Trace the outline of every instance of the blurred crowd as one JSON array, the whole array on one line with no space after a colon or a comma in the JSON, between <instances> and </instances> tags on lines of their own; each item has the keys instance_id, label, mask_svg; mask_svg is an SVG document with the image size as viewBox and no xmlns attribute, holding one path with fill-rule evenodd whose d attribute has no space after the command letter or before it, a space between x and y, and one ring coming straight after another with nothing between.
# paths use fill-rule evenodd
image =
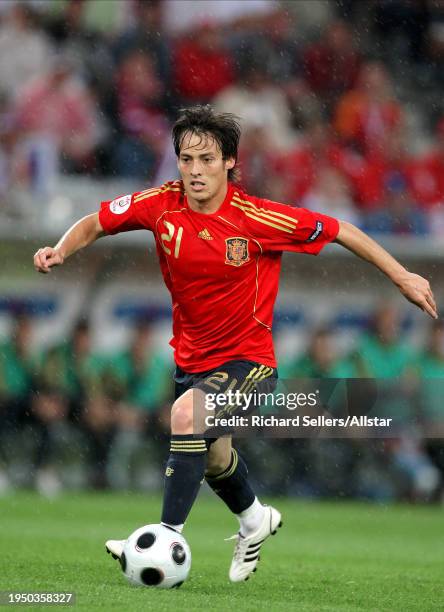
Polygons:
<instances>
[{"instance_id":1,"label":"blurred crowd","mask_svg":"<svg viewBox=\"0 0 444 612\"><path fill-rule=\"evenodd\" d=\"M309 1L290 2L270 0L188 2L184 0L58 0L3 0L0 7L0 211L13 203L12 194L22 188L43 199L54 194L64 176L131 179L141 186L175 178L177 170L170 140L170 128L180 107L204 102L241 117L243 131L239 160L243 187L251 193L324 212L353 222L370 232L421 236L444 235L444 102L442 98L444 67L444 4L442 0ZM56 495L64 486L121 489L159 487L168 446L173 366L153 342L154 321L135 321L129 344L122 350L101 354L94 349L88 320L80 320L64 343L31 351L32 318L24 312L15 314L8 341L0 345L0 492L15 486L35 486L43 495ZM400 386L385 398L403 422L396 438L367 440L316 439L239 441L247 453L252 479L268 493L317 497L340 496L384 500L440 500L444 485L444 413L440 381L444 376L444 326L434 322L423 345L414 349L404 338L399 313L391 307L380 307L349 352L339 351L335 328L311 329L303 354L280 360L280 378L395 377Z\"/></svg>"},{"instance_id":2,"label":"blurred crowd","mask_svg":"<svg viewBox=\"0 0 444 612\"><path fill-rule=\"evenodd\" d=\"M308 3L318 23L304 21L303 2L256 0L241 3L222 0L197 3L169 0L128 0L120 3L70 0L56 2L3 1L0 13L0 51L4 59L0 67L0 202L16 188L26 188L43 197L53 192L58 176L72 175L131 178L143 184L172 179L177 171L168 133L179 107L205 102L242 117L243 135L240 153L241 183L251 193L325 212L354 222L370 232L423 235L444 233L444 104L431 93L441 91L444 71L444 3L439 0L357 2L353 0ZM186 27L173 27L181 20Z\"/></svg>"},{"instance_id":3,"label":"blurred crowd","mask_svg":"<svg viewBox=\"0 0 444 612\"><path fill-rule=\"evenodd\" d=\"M13 315L9 339L0 346L0 492L16 486L34 486L44 495L55 495L64 487L79 487L154 490L160 485L168 448L170 410L173 399L173 365L152 341L156 322L145 319L135 320L128 344L118 351L96 352L87 319L78 321L69 337L58 345L32 348L31 336L34 320L24 312ZM359 378L392 379L380 398L387 415L394 416L397 424L392 437L383 439L320 439L246 439L236 441L247 453L252 479L269 494L317 497L338 496L378 500L442 501L444 489L444 410L442 402L444 387L444 325L442 321L432 322L424 345L414 348L402 329L402 315L396 307L384 304L377 308L350 350L340 351L334 327L311 329L306 346L296 357L279 358L279 379Z\"/></svg>"}]
</instances>

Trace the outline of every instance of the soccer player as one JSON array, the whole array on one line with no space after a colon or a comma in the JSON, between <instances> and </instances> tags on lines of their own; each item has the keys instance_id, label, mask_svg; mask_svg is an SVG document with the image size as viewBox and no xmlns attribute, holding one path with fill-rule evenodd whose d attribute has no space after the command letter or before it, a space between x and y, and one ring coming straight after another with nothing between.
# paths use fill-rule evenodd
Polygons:
<instances>
[{"instance_id":1,"label":"soccer player","mask_svg":"<svg viewBox=\"0 0 444 612\"><path fill-rule=\"evenodd\" d=\"M234 176L240 135L239 124L233 115L215 113L210 106L197 106L183 111L173 127L172 135L181 179L102 203L100 211L84 217L69 229L56 245L39 249L34 257L35 268L44 274L62 263L73 253L104 235L146 228L154 233L161 271L173 299L173 346L177 368L175 374L176 396L171 415L171 449L166 469L163 507L161 521L166 527L181 531L204 479L239 519L240 526L229 576L235 582L245 580L256 570L261 544L281 525L281 515L276 509L261 504L251 487L245 462L232 446L230 436L207 438L201 428L194 427L193 408L202 404L206 393L240 390L244 393L274 389L277 376L271 329L273 309L278 289L278 280L283 250L317 255L326 244L335 241L376 266L396 285L404 296L434 318L438 316L435 301L427 280L407 270L379 245L353 225L308 210L266 200L247 194L231 180ZM116 557L121 557L124 541L109 540L105 546Z\"/></svg>"}]
</instances>

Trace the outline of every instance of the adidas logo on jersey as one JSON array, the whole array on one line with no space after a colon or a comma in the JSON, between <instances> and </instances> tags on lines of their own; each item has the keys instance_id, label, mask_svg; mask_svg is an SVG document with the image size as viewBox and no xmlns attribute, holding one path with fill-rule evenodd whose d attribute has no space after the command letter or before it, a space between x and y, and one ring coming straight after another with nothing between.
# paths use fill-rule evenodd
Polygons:
<instances>
[{"instance_id":1,"label":"adidas logo on jersey","mask_svg":"<svg viewBox=\"0 0 444 612\"><path fill-rule=\"evenodd\" d=\"M206 240L213 240L213 238L207 229L206 228L204 229L198 233L198 237L203 239Z\"/></svg>"}]
</instances>

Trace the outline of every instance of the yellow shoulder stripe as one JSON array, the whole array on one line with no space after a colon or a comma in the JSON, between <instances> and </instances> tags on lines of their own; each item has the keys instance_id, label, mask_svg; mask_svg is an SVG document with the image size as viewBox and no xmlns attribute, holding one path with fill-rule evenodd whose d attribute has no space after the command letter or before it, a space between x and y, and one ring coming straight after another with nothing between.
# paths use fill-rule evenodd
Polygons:
<instances>
[{"instance_id":1,"label":"yellow shoulder stripe","mask_svg":"<svg viewBox=\"0 0 444 612\"><path fill-rule=\"evenodd\" d=\"M134 202L138 202L145 199L161 193L159 189L148 192L144 192L134 197Z\"/></svg>"},{"instance_id":2,"label":"yellow shoulder stripe","mask_svg":"<svg viewBox=\"0 0 444 612\"><path fill-rule=\"evenodd\" d=\"M278 217L277 221L281 222L283 224L287 225L287 223L284 223L284 220L290 222L290 226L295 226L299 221L293 217L289 215L284 214L277 211L257 207L256 205L251 202L246 200L242 200L236 191L233 196L234 200L250 208L257 214L263 215L268 215L272 217Z\"/></svg>"},{"instance_id":3,"label":"yellow shoulder stripe","mask_svg":"<svg viewBox=\"0 0 444 612\"><path fill-rule=\"evenodd\" d=\"M136 203L156 195L170 191L175 192L179 192L183 190L179 187L181 186L175 187L166 184L160 187L149 189L139 193L138 195L133 198Z\"/></svg>"},{"instance_id":4,"label":"yellow shoulder stripe","mask_svg":"<svg viewBox=\"0 0 444 612\"><path fill-rule=\"evenodd\" d=\"M295 228L290 229L278 224L278 220L274 219L274 223L267 219L273 218L268 216L267 218L261 217L256 214L252 214L252 209L232 201L231 205L236 207L242 210L246 216L266 225L276 228L284 232L292 234Z\"/></svg>"}]
</instances>

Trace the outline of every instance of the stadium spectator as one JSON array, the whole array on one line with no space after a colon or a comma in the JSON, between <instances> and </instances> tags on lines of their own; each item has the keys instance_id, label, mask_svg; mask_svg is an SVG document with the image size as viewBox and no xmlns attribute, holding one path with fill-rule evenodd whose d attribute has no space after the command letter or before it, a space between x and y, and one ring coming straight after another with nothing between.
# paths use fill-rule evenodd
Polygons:
<instances>
[{"instance_id":1,"label":"stadium spectator","mask_svg":"<svg viewBox=\"0 0 444 612\"><path fill-rule=\"evenodd\" d=\"M130 176L145 180L152 178L161 159L164 154L167 143L169 124L161 106L164 93L164 85L156 73L155 64L151 56L146 53L133 49L122 61L118 67L115 82L117 116L120 135L115 149L114 160L115 171L122 176Z\"/></svg>"},{"instance_id":2,"label":"stadium spectator","mask_svg":"<svg viewBox=\"0 0 444 612\"><path fill-rule=\"evenodd\" d=\"M396 306L382 301L375 311L371 325L369 329L358 342L356 350L349 356L349 364L352 369L350 376L356 378L370 378L375 379L377 396L372 408L372 414L392 419L392 431L396 431L397 437L393 437L392 442L379 449L387 456L387 461L393 465L400 461L400 456L409 447L408 440L412 442L411 450L416 449L415 441L416 433L412 428L416 414L414 385L412 385L412 379L414 352L410 344L403 339L400 332L401 328L400 314Z\"/></svg>"},{"instance_id":3,"label":"stadium spectator","mask_svg":"<svg viewBox=\"0 0 444 612\"><path fill-rule=\"evenodd\" d=\"M107 90L113 68L113 62L110 45L101 32L91 27L86 18L87 0L68 0L64 6L49 16L44 24L47 32L57 47L59 53L68 58L78 74L91 86L103 96Z\"/></svg>"},{"instance_id":4,"label":"stadium spectator","mask_svg":"<svg viewBox=\"0 0 444 612\"><path fill-rule=\"evenodd\" d=\"M76 78L68 58L59 55L45 76L24 85L16 108L17 120L17 127L21 135L23 153L28 165L29 183L43 192L50 189L50 177L56 175L58 160L67 170L80 171L94 166L94 152L101 138L101 131L99 120L91 94L83 82ZM38 176L46 171L47 175Z\"/></svg>"},{"instance_id":5,"label":"stadium spectator","mask_svg":"<svg viewBox=\"0 0 444 612\"><path fill-rule=\"evenodd\" d=\"M363 228L370 233L377 233L399 235L426 235L429 230L427 219L424 213L416 204L409 189L406 179L400 172L394 172L384 180L383 196L380 201L381 209L373 212L366 215L363 224Z\"/></svg>"},{"instance_id":6,"label":"stadium spectator","mask_svg":"<svg viewBox=\"0 0 444 612\"><path fill-rule=\"evenodd\" d=\"M77 423L83 411L83 405L88 396L99 394L101 390L99 373L101 365L100 359L92 353L89 323L82 319L75 324L70 337L60 344L45 349L39 356L39 367L38 372L40 385L46 389L50 389L63 395L68 400L70 413Z\"/></svg>"},{"instance_id":7,"label":"stadium spectator","mask_svg":"<svg viewBox=\"0 0 444 612\"><path fill-rule=\"evenodd\" d=\"M339 170L332 166L321 166L317 172L312 186L302 199L301 204L306 208L337 217L355 224L360 225L360 221L358 213L351 197L351 191L349 183L344 175Z\"/></svg>"},{"instance_id":8,"label":"stadium spectator","mask_svg":"<svg viewBox=\"0 0 444 612\"><path fill-rule=\"evenodd\" d=\"M411 364L413 355L410 347L405 341L400 339L400 315L397 308L390 304L382 303L375 311L370 329L364 335L359 342L356 352L352 355L352 361L357 377L392 378L399 377L406 373L407 369Z\"/></svg>"},{"instance_id":9,"label":"stadium spectator","mask_svg":"<svg viewBox=\"0 0 444 612\"><path fill-rule=\"evenodd\" d=\"M62 455L62 449L69 444L68 426L66 420L68 413L68 402L66 397L55 388L41 386L37 379L31 409L32 419L31 423L32 435L36 442L36 446L33 461L34 484L38 492L46 497L55 497L61 490L63 485L58 464Z\"/></svg>"},{"instance_id":10,"label":"stadium spectator","mask_svg":"<svg viewBox=\"0 0 444 612\"><path fill-rule=\"evenodd\" d=\"M392 80L385 66L380 62L371 61L362 65L355 88L345 93L340 99L336 107L333 120L333 126L340 137L346 142L354 146L362 153L367 156L384 151L387 135L403 126L403 109L394 94Z\"/></svg>"},{"instance_id":11,"label":"stadium spectator","mask_svg":"<svg viewBox=\"0 0 444 612\"><path fill-rule=\"evenodd\" d=\"M151 449L153 458L163 456L158 452L155 439L158 428L157 417L166 399L170 381L169 365L164 356L153 348L152 327L149 321L139 321L133 331L133 339L128 349L111 357L102 375L108 395L116 404L115 419L116 430L107 467L108 479L112 487L123 489L135 486L133 469L135 460L142 449ZM150 435L147 440L145 435L148 430Z\"/></svg>"},{"instance_id":12,"label":"stadium spectator","mask_svg":"<svg viewBox=\"0 0 444 612\"><path fill-rule=\"evenodd\" d=\"M0 63L0 88L6 92L14 99L18 96L22 86L32 78L37 78L45 74L54 50L45 34L37 25L37 16L33 8L27 3L22 2L18 3L10 3L10 7L4 16L0 28L0 57L4 58Z\"/></svg>"},{"instance_id":13,"label":"stadium spectator","mask_svg":"<svg viewBox=\"0 0 444 612\"><path fill-rule=\"evenodd\" d=\"M44 394L50 396L52 400L51 409L55 409L56 398L62 398L67 402L69 417L76 429L81 431L88 443L89 456L87 457L90 481L93 486L104 486L105 482L104 473L113 431L113 414L109 401L104 396L104 389L101 373L103 369L103 359L92 352L89 323L82 319L75 325L71 337L60 345L51 347L40 356L39 382ZM60 417L64 415L61 412L62 404L59 404Z\"/></svg>"},{"instance_id":14,"label":"stadium spectator","mask_svg":"<svg viewBox=\"0 0 444 612\"><path fill-rule=\"evenodd\" d=\"M291 114L286 96L278 86L274 84L264 67L259 64L252 63L243 74L239 72L236 82L219 93L213 100L213 106L219 112L229 112L239 116L243 127L247 128L251 125L255 127L260 124L263 128L267 142L271 148L284 150L289 148L294 143L296 135L292 127Z\"/></svg>"},{"instance_id":15,"label":"stadium spectator","mask_svg":"<svg viewBox=\"0 0 444 612\"><path fill-rule=\"evenodd\" d=\"M405 133L400 129L396 129L385 134L384 145L379 151L374 151L365 157L360 157L356 165L355 172L350 174L354 186L356 202L361 210L368 212L387 208L387 200L391 195L393 191L404 192L405 209L412 208L417 210L421 199L421 190L425 190L421 185L418 162L409 153Z\"/></svg>"},{"instance_id":16,"label":"stadium spectator","mask_svg":"<svg viewBox=\"0 0 444 612\"><path fill-rule=\"evenodd\" d=\"M9 339L0 345L0 492L5 491L9 486L9 479L7 470L16 433L29 416L29 412L34 382L35 366L31 350L30 336L31 332L31 320L24 314L20 313L13 316L12 329Z\"/></svg>"},{"instance_id":17,"label":"stadium spectator","mask_svg":"<svg viewBox=\"0 0 444 612\"><path fill-rule=\"evenodd\" d=\"M173 50L173 88L181 103L187 105L198 102L209 102L220 92L234 83L235 75L233 58L224 41L222 30L215 24L209 21L200 23L198 27L182 38L178 40Z\"/></svg>"},{"instance_id":18,"label":"stadium spectator","mask_svg":"<svg viewBox=\"0 0 444 612\"><path fill-rule=\"evenodd\" d=\"M313 331L308 340L307 348L304 354L293 361L284 362L280 368L280 376L285 379L300 378L340 378L347 377L351 371L346 362L339 357L334 341L334 335L332 330L324 327L321 327Z\"/></svg>"},{"instance_id":19,"label":"stadium spectator","mask_svg":"<svg viewBox=\"0 0 444 612\"><path fill-rule=\"evenodd\" d=\"M418 355L415 364L415 368L418 378L420 386L420 401L421 415L427 434L434 436L444 432L444 406L442 401L444 388L444 325L443 321L435 321L430 328L428 338L424 348Z\"/></svg>"},{"instance_id":20,"label":"stadium spectator","mask_svg":"<svg viewBox=\"0 0 444 612\"><path fill-rule=\"evenodd\" d=\"M361 61L360 54L353 41L353 33L348 23L341 20L334 20L328 24L322 36L320 41L308 46L305 51L303 61L306 78L312 90L322 99L327 115L329 115L332 108L339 96L353 87L357 78Z\"/></svg>"},{"instance_id":21,"label":"stadium spectator","mask_svg":"<svg viewBox=\"0 0 444 612\"><path fill-rule=\"evenodd\" d=\"M134 22L128 29L122 32L113 45L113 53L118 63L130 53L137 50L150 56L155 64L157 74L166 90L170 90L171 55L170 50L171 42L163 27L162 20L162 0L136 0L134 4L135 17Z\"/></svg>"},{"instance_id":22,"label":"stadium spectator","mask_svg":"<svg viewBox=\"0 0 444 612\"><path fill-rule=\"evenodd\" d=\"M291 84L292 80L302 75L302 63L301 58L302 48L297 35L297 26L295 16L282 7L277 7L272 14L268 15L257 21L256 27L235 29L229 33L233 55L236 59L236 65L240 71L244 72L252 62L262 66L270 76L273 82L285 89Z\"/></svg>"},{"instance_id":23,"label":"stadium spectator","mask_svg":"<svg viewBox=\"0 0 444 612\"><path fill-rule=\"evenodd\" d=\"M303 47L297 35L297 19L293 13L278 6L272 14L258 19L247 27L235 29L229 33L230 44L233 54L236 59L236 68L241 75L249 72L251 66L259 66L269 75L272 82L277 85L286 96L291 115L291 124L294 129L303 129L310 121L322 119L322 107L321 102L311 90L304 78L302 62Z\"/></svg>"},{"instance_id":24,"label":"stadium spectator","mask_svg":"<svg viewBox=\"0 0 444 612\"><path fill-rule=\"evenodd\" d=\"M442 399L444 395L444 322L436 321L431 326L428 339L424 350L419 353L416 365L416 372L418 377L421 425L423 434L426 440L425 445L429 456L433 463L440 470L440 485L436 496L438 501L442 501L444 493L444 409Z\"/></svg>"},{"instance_id":25,"label":"stadium spectator","mask_svg":"<svg viewBox=\"0 0 444 612\"><path fill-rule=\"evenodd\" d=\"M438 122L436 128L436 135L433 149L421 157L415 160L411 168L411 178L414 191L417 196L418 201L425 210L435 209L444 203L444 116Z\"/></svg>"},{"instance_id":26,"label":"stadium spectator","mask_svg":"<svg viewBox=\"0 0 444 612\"><path fill-rule=\"evenodd\" d=\"M10 196L10 188L14 185L16 178L14 174L14 156L18 135L13 105L10 100L6 92L0 89L0 211L4 208L6 213L8 213L8 196Z\"/></svg>"},{"instance_id":27,"label":"stadium spectator","mask_svg":"<svg viewBox=\"0 0 444 612\"><path fill-rule=\"evenodd\" d=\"M285 200L300 205L299 203L313 187L317 179L320 169L327 167L333 167L340 171L346 178L351 177L360 171L361 162L355 154L334 141L329 125L322 121L316 121L309 125L301 142L288 151L282 153L276 160L275 171L281 178L285 191Z\"/></svg>"},{"instance_id":28,"label":"stadium spectator","mask_svg":"<svg viewBox=\"0 0 444 612\"><path fill-rule=\"evenodd\" d=\"M296 454L301 465L294 465L292 472L293 488L296 483L312 496L348 496L354 491L355 483L352 473L355 456L353 445L348 441L321 439L312 433L306 440L291 440L293 448L289 449L291 455ZM293 390L291 380L297 380L296 390L303 388L303 379L327 379L320 384L321 395L328 403L327 416L341 416L343 410L344 388L340 387L335 393L336 382L329 379L344 378L352 375L352 370L346 360L339 355L335 342L334 330L327 327L318 327L311 332L304 353L295 360L281 363L280 370L281 378L288 381L288 388ZM315 406L313 416L318 415L318 408ZM304 409L304 414L308 414L308 409ZM331 463L334 456L333 466Z\"/></svg>"},{"instance_id":29,"label":"stadium spectator","mask_svg":"<svg viewBox=\"0 0 444 612\"><path fill-rule=\"evenodd\" d=\"M255 125L253 121L249 121L244 131L239 151L239 165L241 178L240 182L245 189L251 191L260 189L265 196L279 201L283 182L277 174L270 171L276 161L277 152L272 147L267 140L266 130L260 121Z\"/></svg>"}]
</instances>

